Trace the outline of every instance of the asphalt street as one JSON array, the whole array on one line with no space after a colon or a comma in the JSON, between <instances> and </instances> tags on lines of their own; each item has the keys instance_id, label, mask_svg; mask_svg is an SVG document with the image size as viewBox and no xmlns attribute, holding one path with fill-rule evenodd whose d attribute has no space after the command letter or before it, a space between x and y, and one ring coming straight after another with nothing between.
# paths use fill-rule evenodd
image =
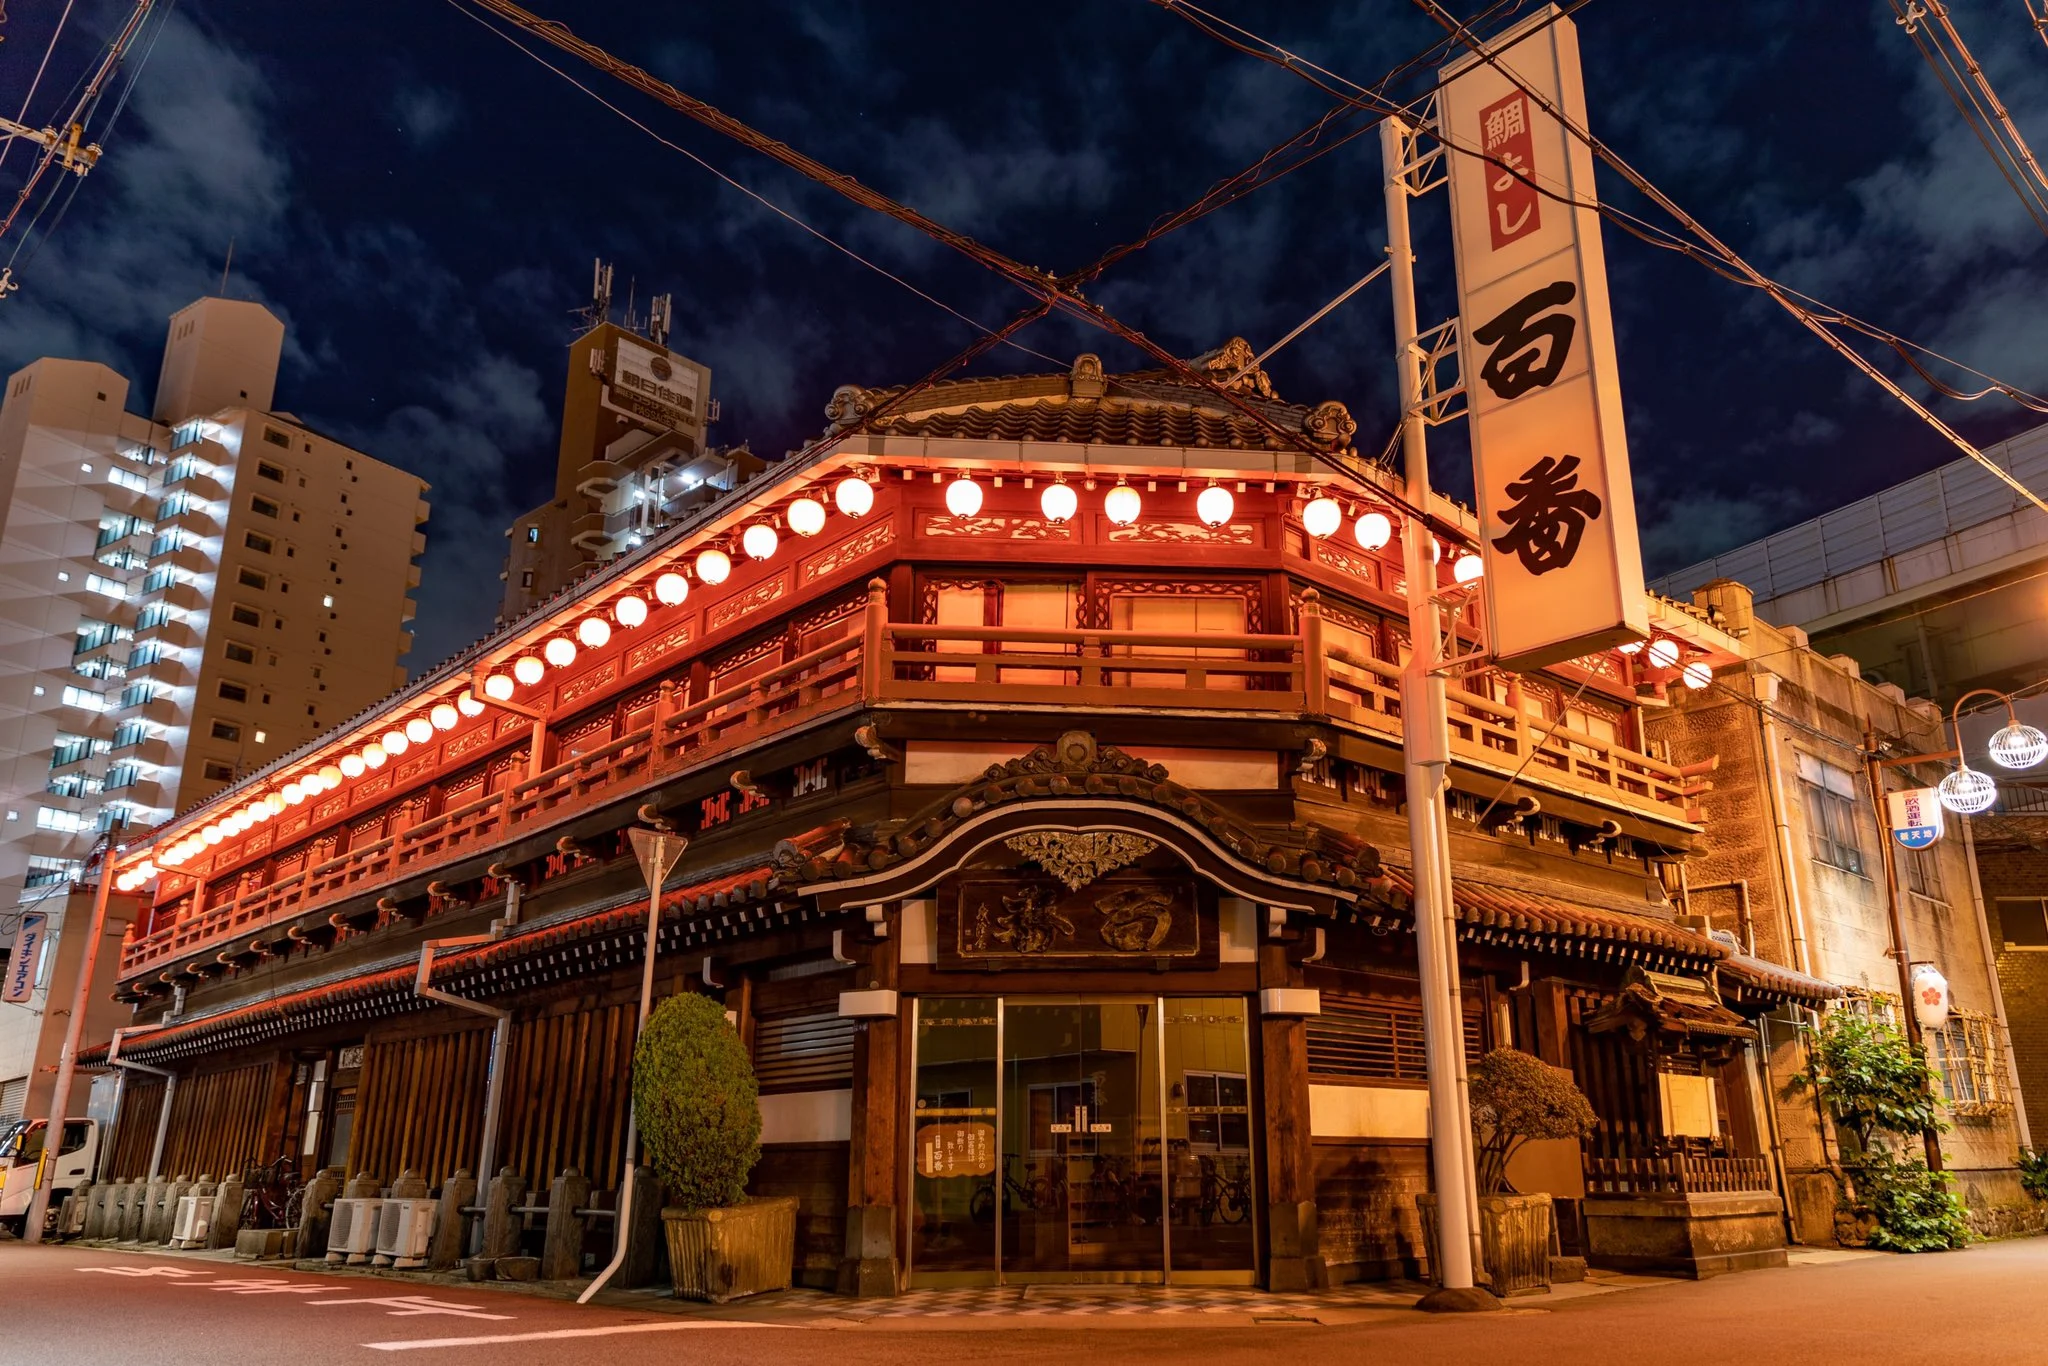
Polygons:
<instances>
[{"instance_id":1,"label":"asphalt street","mask_svg":"<svg viewBox=\"0 0 2048 1366\"><path fill-rule=\"evenodd\" d=\"M822 1366L1086 1357L1091 1362L1196 1358L1204 1363L1271 1362L1277 1353L1312 1353L1323 1360L1421 1363L1469 1361L1759 1363L1853 1359L2048 1362L2048 1239L2031 1239L1924 1257L1860 1256L1697 1283L1669 1282L1551 1302L1524 1300L1498 1316L1430 1317L1403 1308L1329 1313L1309 1300L1262 1323L1199 1313L867 1317L856 1302L738 1305L720 1317L635 1307L593 1306L484 1288L432 1286L392 1279L299 1273L213 1260L75 1248L0 1247L0 1362L10 1366L260 1366L416 1361L422 1366L523 1366L527 1363L818 1363Z\"/></svg>"}]
</instances>

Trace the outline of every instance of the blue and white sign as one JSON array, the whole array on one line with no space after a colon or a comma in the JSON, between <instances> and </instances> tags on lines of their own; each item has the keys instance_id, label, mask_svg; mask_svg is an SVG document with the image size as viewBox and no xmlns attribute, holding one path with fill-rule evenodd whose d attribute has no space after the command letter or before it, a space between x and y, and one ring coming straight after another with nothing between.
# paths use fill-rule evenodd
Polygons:
<instances>
[{"instance_id":1,"label":"blue and white sign","mask_svg":"<svg viewBox=\"0 0 2048 1366\"><path fill-rule=\"evenodd\" d=\"M1906 849L1927 849L1942 837L1945 829L1943 811L1935 788L1919 788L1888 793L1889 822L1893 838Z\"/></svg>"},{"instance_id":2,"label":"blue and white sign","mask_svg":"<svg viewBox=\"0 0 2048 1366\"><path fill-rule=\"evenodd\" d=\"M7 966L4 989L0 989L0 999L8 1003L24 1003L31 998L36 983L37 967L48 932L48 915L30 912L23 916Z\"/></svg>"}]
</instances>

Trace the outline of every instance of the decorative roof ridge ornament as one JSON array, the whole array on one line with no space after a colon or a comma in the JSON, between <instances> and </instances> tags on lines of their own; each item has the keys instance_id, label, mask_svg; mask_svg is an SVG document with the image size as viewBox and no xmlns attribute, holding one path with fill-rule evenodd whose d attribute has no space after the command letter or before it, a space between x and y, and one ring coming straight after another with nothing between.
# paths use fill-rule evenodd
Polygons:
<instances>
[{"instance_id":1,"label":"decorative roof ridge ornament","mask_svg":"<svg viewBox=\"0 0 2048 1366\"><path fill-rule=\"evenodd\" d=\"M1308 440L1319 449L1332 452L1349 450L1357 430L1357 424L1343 403L1331 399L1318 405L1303 418L1302 429Z\"/></svg>"},{"instance_id":2,"label":"decorative roof ridge ornament","mask_svg":"<svg viewBox=\"0 0 2048 1366\"><path fill-rule=\"evenodd\" d=\"M1107 385L1102 362L1098 355L1091 353L1082 353L1076 357L1069 375L1069 388L1071 397L1078 399L1098 399L1105 396Z\"/></svg>"},{"instance_id":3,"label":"decorative roof ridge ornament","mask_svg":"<svg viewBox=\"0 0 2048 1366\"><path fill-rule=\"evenodd\" d=\"M1033 831L1005 839L1006 846L1035 864L1075 892L1108 874L1142 859L1158 848L1157 842L1124 832L1104 831L1081 832Z\"/></svg>"},{"instance_id":4,"label":"decorative roof ridge ornament","mask_svg":"<svg viewBox=\"0 0 2048 1366\"><path fill-rule=\"evenodd\" d=\"M828 421L827 436L853 427L875 407L872 392L860 386L848 384L835 389L824 411Z\"/></svg>"},{"instance_id":5,"label":"decorative roof ridge ornament","mask_svg":"<svg viewBox=\"0 0 2048 1366\"><path fill-rule=\"evenodd\" d=\"M1220 347L1195 359L1192 365L1203 370L1217 383L1232 392L1278 401L1278 395L1267 373L1257 363L1257 353L1243 337L1233 336Z\"/></svg>"}]
</instances>

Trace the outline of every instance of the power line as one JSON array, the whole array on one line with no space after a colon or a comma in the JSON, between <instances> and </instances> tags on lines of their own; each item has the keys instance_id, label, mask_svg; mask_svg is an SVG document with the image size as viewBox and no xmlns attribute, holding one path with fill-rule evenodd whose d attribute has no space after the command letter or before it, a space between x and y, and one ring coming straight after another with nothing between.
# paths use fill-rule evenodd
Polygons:
<instances>
[{"instance_id":1,"label":"power line","mask_svg":"<svg viewBox=\"0 0 2048 1366\"><path fill-rule=\"evenodd\" d=\"M2038 228L2048 236L2048 181L2044 181L2039 164L1974 57L1955 30L1939 0L1890 0L1897 26L1907 34L1934 77ZM1953 55L1929 25L1931 18L1948 37L1955 50ZM1958 54L1969 76L1956 68Z\"/></svg>"},{"instance_id":2,"label":"power line","mask_svg":"<svg viewBox=\"0 0 2048 1366\"><path fill-rule=\"evenodd\" d=\"M26 94L16 120L19 124L26 122L31 104L75 4L75 0L67 0ZM11 136L0 147L0 166L4 166L15 139Z\"/></svg>"}]
</instances>

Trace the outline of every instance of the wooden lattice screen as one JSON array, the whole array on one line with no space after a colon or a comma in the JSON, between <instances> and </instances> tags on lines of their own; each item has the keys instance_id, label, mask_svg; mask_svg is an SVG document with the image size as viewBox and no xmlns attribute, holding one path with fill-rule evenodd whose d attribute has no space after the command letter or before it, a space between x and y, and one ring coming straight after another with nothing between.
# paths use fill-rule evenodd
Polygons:
<instances>
[{"instance_id":1,"label":"wooden lattice screen","mask_svg":"<svg viewBox=\"0 0 2048 1366\"><path fill-rule=\"evenodd\" d=\"M406 1170L418 1170L432 1189L459 1169L473 1169L478 1161L491 1034L488 1020L478 1025L422 1037L373 1040L365 1047L350 1164L354 1172L369 1172L388 1185Z\"/></svg>"},{"instance_id":2,"label":"wooden lattice screen","mask_svg":"<svg viewBox=\"0 0 2048 1366\"><path fill-rule=\"evenodd\" d=\"M174 1095L162 1167L164 1176L209 1176L218 1180L276 1156L261 1150L273 1068L267 1061L203 1075L181 1077ZM147 1136L139 1139L144 1145L138 1175L145 1175L153 1126Z\"/></svg>"}]
</instances>

